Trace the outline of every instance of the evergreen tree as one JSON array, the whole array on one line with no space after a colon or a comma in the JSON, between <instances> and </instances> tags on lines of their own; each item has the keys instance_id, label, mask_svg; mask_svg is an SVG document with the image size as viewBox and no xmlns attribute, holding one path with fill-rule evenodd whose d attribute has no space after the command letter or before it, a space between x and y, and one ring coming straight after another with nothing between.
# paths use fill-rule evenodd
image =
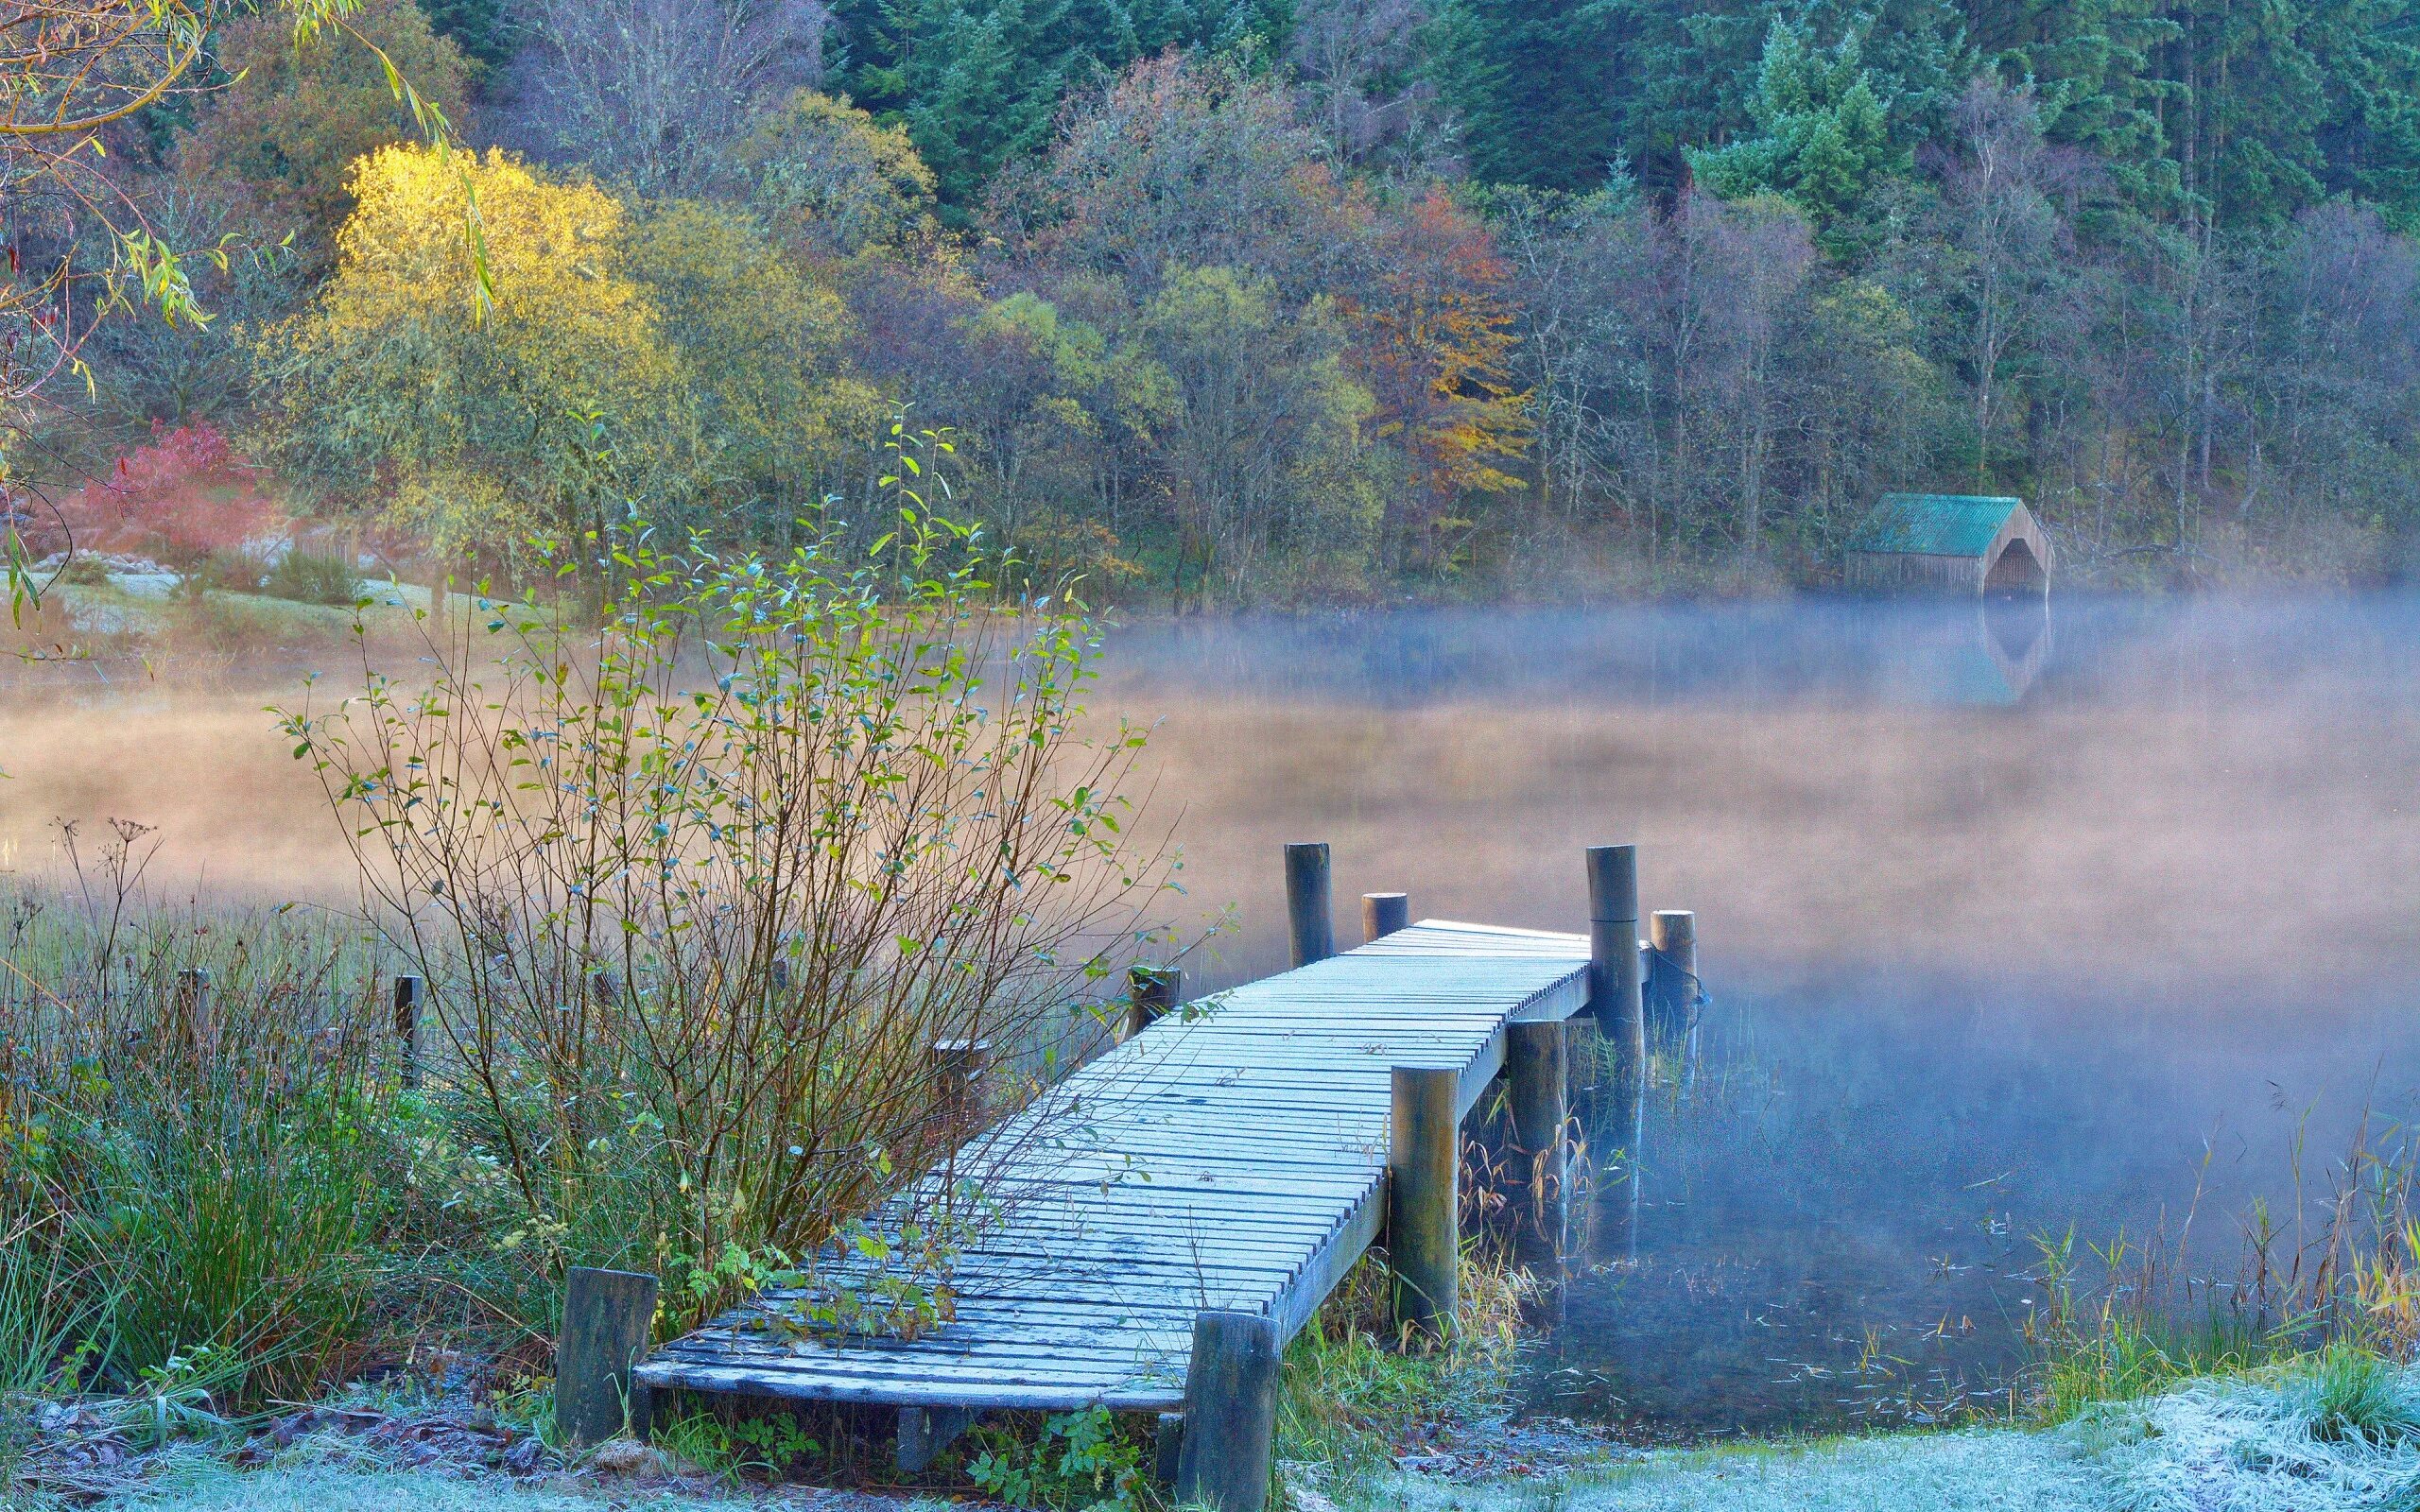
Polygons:
<instances>
[{"instance_id":1,"label":"evergreen tree","mask_svg":"<svg viewBox=\"0 0 2420 1512\"><path fill-rule=\"evenodd\" d=\"M1046 146L1061 104L1071 90L1098 87L1140 58L1171 46L1241 48L1283 41L1288 10L1283 0L1141 0L1132 8L1122 0L846 0L835 9L843 36L842 79L854 98L881 120L905 124L939 181L943 215L961 226L986 185L1005 163Z\"/></svg>"},{"instance_id":2,"label":"evergreen tree","mask_svg":"<svg viewBox=\"0 0 2420 1512\"><path fill-rule=\"evenodd\" d=\"M504 0L420 0L421 8L439 34L451 38L464 55L489 67L502 62L511 50L512 41L504 13Z\"/></svg>"},{"instance_id":3,"label":"evergreen tree","mask_svg":"<svg viewBox=\"0 0 2420 1512\"><path fill-rule=\"evenodd\" d=\"M1885 110L1893 146L1906 150L1941 133L1948 108L1978 66L1965 17L1954 0L1892 0L1859 5L1851 0L1606 0L1627 43L1616 92L1621 102L1617 137L1644 189L1668 199L1688 169L1686 148L1717 146L1756 130L1765 51L1775 25L1787 26L1810 47L1830 47L1856 34L1872 93Z\"/></svg>"},{"instance_id":4,"label":"evergreen tree","mask_svg":"<svg viewBox=\"0 0 2420 1512\"><path fill-rule=\"evenodd\" d=\"M1461 113L1471 172L1482 181L1582 192L1602 183L1616 155L1615 83L1616 49L1616 12L1608 0L1449 0L1436 28L1432 72L1442 97Z\"/></svg>"},{"instance_id":5,"label":"evergreen tree","mask_svg":"<svg viewBox=\"0 0 2420 1512\"><path fill-rule=\"evenodd\" d=\"M1804 32L1776 16L1768 36L1752 112L1757 131L1720 147L1685 149L1689 164L1707 189L1729 199L1771 192L1789 198L1820 224L1852 211L1880 176L1908 171L1910 155L1893 143L1886 104L1862 62L1858 36L1853 31L1827 52L1813 49Z\"/></svg>"}]
</instances>

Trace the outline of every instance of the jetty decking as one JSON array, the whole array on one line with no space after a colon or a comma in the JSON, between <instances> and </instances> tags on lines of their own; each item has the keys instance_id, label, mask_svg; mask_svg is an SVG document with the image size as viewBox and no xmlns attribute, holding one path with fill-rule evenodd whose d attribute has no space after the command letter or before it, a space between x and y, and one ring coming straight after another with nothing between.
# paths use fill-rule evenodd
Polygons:
<instances>
[{"instance_id":1,"label":"jetty decking","mask_svg":"<svg viewBox=\"0 0 2420 1512\"><path fill-rule=\"evenodd\" d=\"M985 1169L984 1150L1007 1152L993 1177L1009 1195L1005 1212L972 1241L954 1270L955 1317L917 1339L786 1336L760 1326L779 1293L657 1350L631 1373L644 1385L928 1409L942 1423L982 1407L1171 1409L1183 1404L1198 1314L1240 1313L1269 1318L1281 1349L1378 1233L1386 1213L1393 1070L1452 1072L1455 1119L1469 1111L1505 1063L1510 1025L1566 1020L1589 1005L1590 936L1431 920L1167 1014L1072 1074L1037 1106L970 1141L968 1167Z\"/></svg>"}]
</instances>

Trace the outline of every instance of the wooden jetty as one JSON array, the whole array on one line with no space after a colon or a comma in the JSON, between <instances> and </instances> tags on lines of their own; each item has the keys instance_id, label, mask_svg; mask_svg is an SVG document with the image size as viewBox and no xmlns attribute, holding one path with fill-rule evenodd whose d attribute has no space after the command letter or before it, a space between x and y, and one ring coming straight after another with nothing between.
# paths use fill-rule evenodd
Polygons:
<instances>
[{"instance_id":1,"label":"wooden jetty","mask_svg":"<svg viewBox=\"0 0 2420 1512\"><path fill-rule=\"evenodd\" d=\"M1459 1125L1500 1074L1507 1076L1518 1142L1561 1161L1564 1121L1564 1020L1594 1011L1619 1055L1642 1064L1642 953L1632 848L1590 850L1592 932L1585 936L1442 920L1405 923L1401 894L1367 900L1368 943L1331 954L1325 847L1289 847L1288 876L1296 968L1168 1012L1173 972L1140 975L1133 1031L1027 1109L968 1141L966 1169L991 1169L1005 1151L1007 1205L971 1239L950 1276L955 1315L918 1338L838 1336L763 1326L786 1298L776 1292L653 1352L628 1373L635 1385L897 1408L901 1464L914 1469L984 1408L1158 1411L1180 1500L1256 1512L1268 1483L1278 1354L1373 1242L1387 1244L1398 1319L1414 1330L1448 1328L1456 1300Z\"/></svg>"}]
</instances>

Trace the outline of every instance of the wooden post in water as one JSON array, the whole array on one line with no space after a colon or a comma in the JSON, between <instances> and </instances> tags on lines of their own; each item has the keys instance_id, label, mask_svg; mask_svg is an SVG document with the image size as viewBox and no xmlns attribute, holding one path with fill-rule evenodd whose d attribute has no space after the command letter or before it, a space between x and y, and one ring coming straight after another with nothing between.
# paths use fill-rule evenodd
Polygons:
<instances>
[{"instance_id":1,"label":"wooden post in water","mask_svg":"<svg viewBox=\"0 0 2420 1512\"><path fill-rule=\"evenodd\" d=\"M1408 927L1409 921L1409 896L1399 891L1364 894L1362 901L1365 942L1374 941Z\"/></svg>"},{"instance_id":2,"label":"wooden post in water","mask_svg":"<svg viewBox=\"0 0 2420 1512\"><path fill-rule=\"evenodd\" d=\"M1336 954L1332 916L1329 846L1323 842L1288 843L1285 849L1285 869L1292 966L1301 967Z\"/></svg>"},{"instance_id":3,"label":"wooden post in water","mask_svg":"<svg viewBox=\"0 0 2420 1512\"><path fill-rule=\"evenodd\" d=\"M559 1431L566 1444L595 1444L618 1435L626 1424L642 1437L648 1432L645 1389L630 1383L630 1370L648 1348L658 1290L657 1277L649 1274L575 1267L568 1272L562 1325L556 1359L556 1413Z\"/></svg>"},{"instance_id":4,"label":"wooden post in water","mask_svg":"<svg viewBox=\"0 0 2420 1512\"><path fill-rule=\"evenodd\" d=\"M1614 1042L1617 1057L1632 1055L1643 1063L1644 1048L1640 942L1638 938L1638 891L1634 846L1592 846L1586 852L1591 928L1590 1010L1603 1034Z\"/></svg>"},{"instance_id":5,"label":"wooden post in water","mask_svg":"<svg viewBox=\"0 0 2420 1512\"><path fill-rule=\"evenodd\" d=\"M425 989L424 978L411 974L398 974L393 985L393 1031L398 1043L401 1085L406 1091L421 1087L420 1042L421 1017Z\"/></svg>"},{"instance_id":6,"label":"wooden post in water","mask_svg":"<svg viewBox=\"0 0 2420 1512\"><path fill-rule=\"evenodd\" d=\"M1397 1328L1433 1338L1444 1335L1453 1327L1458 1298L1459 1242L1459 1074L1455 1070L1396 1066L1392 1069L1392 1111L1388 1178L1387 1249L1393 1279L1392 1315Z\"/></svg>"},{"instance_id":7,"label":"wooden post in water","mask_svg":"<svg viewBox=\"0 0 2420 1512\"><path fill-rule=\"evenodd\" d=\"M1607 1209L1603 1238L1624 1259L1634 1258L1640 1191L1639 1153L1642 1141L1646 1067L1641 951L1637 931L1638 894L1634 846L1593 846L1586 852L1591 924L1590 1011L1613 1050L1609 1122L1623 1156L1622 1179Z\"/></svg>"},{"instance_id":8,"label":"wooden post in water","mask_svg":"<svg viewBox=\"0 0 2420 1512\"><path fill-rule=\"evenodd\" d=\"M1124 1039L1138 1034L1179 1005L1183 988L1183 971L1181 968L1136 965L1128 970L1129 998Z\"/></svg>"},{"instance_id":9,"label":"wooden post in water","mask_svg":"<svg viewBox=\"0 0 2420 1512\"><path fill-rule=\"evenodd\" d=\"M1211 1310L1196 1314L1174 1488L1177 1504L1207 1506L1217 1512L1263 1512L1272 1467L1281 1351L1274 1321L1262 1314Z\"/></svg>"},{"instance_id":10,"label":"wooden post in water","mask_svg":"<svg viewBox=\"0 0 2420 1512\"><path fill-rule=\"evenodd\" d=\"M1652 914L1650 934L1653 961L1648 998L1652 1005L1653 1028L1660 1039L1675 1040L1686 1035L1695 1018L1700 988L1695 917L1692 911L1660 910Z\"/></svg>"},{"instance_id":11,"label":"wooden post in water","mask_svg":"<svg viewBox=\"0 0 2420 1512\"><path fill-rule=\"evenodd\" d=\"M1507 1027L1505 1074L1517 1155L1529 1160L1529 1211L1516 1229L1515 1255L1521 1263L1534 1270L1550 1267L1561 1258L1567 1224L1566 1139L1566 1029L1562 1022L1511 1023Z\"/></svg>"}]
</instances>

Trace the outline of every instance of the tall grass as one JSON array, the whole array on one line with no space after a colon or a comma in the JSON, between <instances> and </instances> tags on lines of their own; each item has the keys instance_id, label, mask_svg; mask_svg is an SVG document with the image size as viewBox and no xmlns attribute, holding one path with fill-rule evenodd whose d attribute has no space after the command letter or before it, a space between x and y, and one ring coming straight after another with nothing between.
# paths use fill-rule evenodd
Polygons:
<instances>
[{"instance_id":1,"label":"tall grass","mask_svg":"<svg viewBox=\"0 0 2420 1512\"><path fill-rule=\"evenodd\" d=\"M2291 1194L2282 1213L2258 1201L2241 1216L2235 1273L2212 1276L2197 1268L2191 1209L2176 1234L2080 1246L2074 1233L2036 1239L2047 1302L2025 1325L2040 1359L2032 1380L2032 1409L2046 1420L2064 1421L2095 1403L2151 1396L2195 1377L2241 1375L2286 1365L2318 1369L2318 1379L2335 1380L2411 1361L2420 1348L2420 1143L2406 1125L2381 1125L2365 1113L2342 1155L2313 1175L2299 1128L2290 1152Z\"/></svg>"},{"instance_id":2,"label":"tall grass","mask_svg":"<svg viewBox=\"0 0 2420 1512\"><path fill-rule=\"evenodd\" d=\"M308 919L152 907L139 886L148 838L135 826L116 827L64 890L12 886L0 894L9 948L0 984L0 1227L12 1240L0 1249L0 1383L21 1391L61 1382L127 1385L161 1370L202 1368L234 1400L249 1401L310 1386L355 1347L372 1298L379 1243L396 1220L390 1080L368 999L372 978L369 942Z\"/></svg>"}]
</instances>

